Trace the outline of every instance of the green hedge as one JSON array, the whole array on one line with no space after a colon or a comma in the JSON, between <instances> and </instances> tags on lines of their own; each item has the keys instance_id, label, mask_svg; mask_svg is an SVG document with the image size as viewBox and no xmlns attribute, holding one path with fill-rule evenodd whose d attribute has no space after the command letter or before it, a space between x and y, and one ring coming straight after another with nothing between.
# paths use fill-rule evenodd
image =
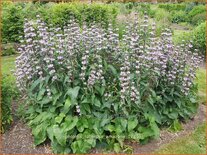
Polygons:
<instances>
[{"instance_id":1,"label":"green hedge","mask_svg":"<svg viewBox=\"0 0 207 155\"><path fill-rule=\"evenodd\" d=\"M173 11L181 11L179 10L185 11L186 7L186 4L183 3L179 4L170 4L166 3L168 4L164 3L162 3L157 6L160 8L162 8L170 12Z\"/></svg>"},{"instance_id":2,"label":"green hedge","mask_svg":"<svg viewBox=\"0 0 207 155\"><path fill-rule=\"evenodd\" d=\"M118 11L117 7L111 5L103 4L99 4L69 3L58 3L60 4L52 3L43 4L39 3L7 3L3 5L3 17L2 21L3 25L2 30L2 34L3 42L18 42L20 37L23 33L23 26L24 18L33 19L38 14L42 16L47 23L62 27L69 22L70 18L75 18L77 22L81 25L84 20L87 23L91 23L94 21L101 24L102 26L107 27L108 23L110 22L114 23L117 15Z\"/></svg>"},{"instance_id":3,"label":"green hedge","mask_svg":"<svg viewBox=\"0 0 207 155\"><path fill-rule=\"evenodd\" d=\"M174 23L186 22L188 18L187 17L185 12L183 11L173 11L171 14L172 18L171 20L173 24Z\"/></svg>"},{"instance_id":4,"label":"green hedge","mask_svg":"<svg viewBox=\"0 0 207 155\"><path fill-rule=\"evenodd\" d=\"M198 14L193 17L191 21L192 24L195 25L199 25L201 23L206 21L206 12L205 12Z\"/></svg>"},{"instance_id":5,"label":"green hedge","mask_svg":"<svg viewBox=\"0 0 207 155\"><path fill-rule=\"evenodd\" d=\"M204 5L199 5L197 6L196 6L189 12L188 17L191 18L192 18L197 15L202 13L206 12L206 6Z\"/></svg>"},{"instance_id":6,"label":"green hedge","mask_svg":"<svg viewBox=\"0 0 207 155\"><path fill-rule=\"evenodd\" d=\"M8 3L8 4L3 5L2 14L2 41L5 42L18 42L19 38L23 33L23 20L22 7L18 5L16 5L12 3Z\"/></svg>"},{"instance_id":7,"label":"green hedge","mask_svg":"<svg viewBox=\"0 0 207 155\"><path fill-rule=\"evenodd\" d=\"M107 26L109 22L114 22L117 15L117 8L109 5L92 4L90 5L86 4L74 3L60 3L62 4L57 4L52 6L48 11L49 13L45 16L49 23L50 23L61 26L65 25L71 18L75 18L78 23L81 24L83 23L81 22L85 22L88 24L92 23L94 21L101 24L106 27Z\"/></svg>"}]
</instances>

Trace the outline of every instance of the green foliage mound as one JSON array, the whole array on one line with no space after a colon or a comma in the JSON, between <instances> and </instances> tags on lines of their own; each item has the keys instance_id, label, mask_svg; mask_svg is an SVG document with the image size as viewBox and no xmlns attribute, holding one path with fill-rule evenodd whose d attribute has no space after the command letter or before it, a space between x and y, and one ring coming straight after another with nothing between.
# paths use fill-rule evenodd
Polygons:
<instances>
[{"instance_id":1,"label":"green foliage mound","mask_svg":"<svg viewBox=\"0 0 207 155\"><path fill-rule=\"evenodd\" d=\"M184 44L180 46L173 46L171 38L171 32L168 28L162 33L159 39L155 36L155 25L148 26L148 16L145 15L143 23L139 24L137 22L126 25L126 29L122 39L119 39L118 30L113 30L111 23L106 31L100 25L94 24L88 26L84 24L81 29L78 23L73 20L66 26L63 29L49 25L49 26L38 16L36 21L25 21L24 29L25 33L24 39L19 50L21 54L16 61L16 69L17 85L21 92L27 95L26 118L34 136L35 145L39 145L49 139L54 153L89 153L92 148L99 148L113 150L116 152L126 152L130 149L124 144L125 140L134 141L141 143L147 143L150 139L159 137L159 128L170 125L177 120L185 120L191 118L195 113L198 106L197 98L196 94L197 90L197 85L193 83L195 76L195 72L201 60L199 56L190 52L192 44Z\"/></svg>"},{"instance_id":2,"label":"green foliage mound","mask_svg":"<svg viewBox=\"0 0 207 155\"><path fill-rule=\"evenodd\" d=\"M202 23L196 27L193 31L192 37L193 39L193 43L195 47L196 48L198 49L198 53L202 54L205 58L206 52L206 22L204 22Z\"/></svg>"}]
</instances>

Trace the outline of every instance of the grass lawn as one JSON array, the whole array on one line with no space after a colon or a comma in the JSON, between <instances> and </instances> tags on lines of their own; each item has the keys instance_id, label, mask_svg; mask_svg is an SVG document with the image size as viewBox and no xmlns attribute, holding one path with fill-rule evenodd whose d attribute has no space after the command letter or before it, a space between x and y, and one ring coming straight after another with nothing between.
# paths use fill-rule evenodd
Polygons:
<instances>
[{"instance_id":1,"label":"grass lawn","mask_svg":"<svg viewBox=\"0 0 207 155\"><path fill-rule=\"evenodd\" d=\"M190 40L188 39L192 36L189 35L191 35L191 31L187 30L174 30L173 33L173 37L172 38L174 43L176 44L180 44L182 41L183 40Z\"/></svg>"},{"instance_id":2,"label":"grass lawn","mask_svg":"<svg viewBox=\"0 0 207 155\"><path fill-rule=\"evenodd\" d=\"M2 74L11 74L11 70L14 69L15 69L15 61L16 55L14 56L6 56L2 57L2 65L1 63L2 67Z\"/></svg>"},{"instance_id":3,"label":"grass lawn","mask_svg":"<svg viewBox=\"0 0 207 155\"><path fill-rule=\"evenodd\" d=\"M9 82L11 79L11 82L15 82L15 78L12 72L13 69L14 71L15 67L15 61L16 55L14 56L5 56L1 58L2 62L1 66L2 72L2 74L3 76L8 75Z\"/></svg>"},{"instance_id":4,"label":"grass lawn","mask_svg":"<svg viewBox=\"0 0 207 155\"><path fill-rule=\"evenodd\" d=\"M154 152L156 154L206 154L206 135L205 130L206 132L206 126L204 122L202 125L198 126L194 132L187 136L182 138L177 139L176 141L166 145L160 148L158 151Z\"/></svg>"},{"instance_id":5,"label":"grass lawn","mask_svg":"<svg viewBox=\"0 0 207 155\"><path fill-rule=\"evenodd\" d=\"M197 71L197 77L196 81L198 84L198 91L199 99L201 103L206 103L206 85L207 87L206 82L206 70L201 68Z\"/></svg>"}]
</instances>

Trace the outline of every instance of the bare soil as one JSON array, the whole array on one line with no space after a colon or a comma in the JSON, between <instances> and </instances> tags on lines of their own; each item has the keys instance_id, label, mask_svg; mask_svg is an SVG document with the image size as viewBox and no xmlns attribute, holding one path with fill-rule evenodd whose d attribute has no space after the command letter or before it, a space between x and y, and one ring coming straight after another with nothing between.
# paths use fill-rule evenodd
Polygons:
<instances>
[{"instance_id":1,"label":"bare soil","mask_svg":"<svg viewBox=\"0 0 207 155\"><path fill-rule=\"evenodd\" d=\"M49 144L44 144L37 147L34 146L33 139L31 132L31 130L23 121L18 119L15 115L15 112L17 108L17 107L18 102L13 104L13 109L14 121L10 129L3 134L2 138L3 142L2 141L3 148L1 153L6 154L52 154L52 151ZM177 139L178 137L182 137L187 135L191 133L198 125L205 121L206 117L206 109L205 105L201 104L198 110L198 112L193 119L183 124L183 130L177 133L173 133L168 131L169 130L162 130L159 139L153 140L147 144L146 145L142 145L135 143L130 143L130 144L134 149L134 153L139 154L145 154L152 153L163 145L173 141ZM100 149L99 151L95 149L91 152L94 153L100 153Z\"/></svg>"},{"instance_id":2,"label":"bare soil","mask_svg":"<svg viewBox=\"0 0 207 155\"><path fill-rule=\"evenodd\" d=\"M170 27L175 30L183 30L188 31L190 29L186 26L184 26L174 23L172 23Z\"/></svg>"}]
</instances>

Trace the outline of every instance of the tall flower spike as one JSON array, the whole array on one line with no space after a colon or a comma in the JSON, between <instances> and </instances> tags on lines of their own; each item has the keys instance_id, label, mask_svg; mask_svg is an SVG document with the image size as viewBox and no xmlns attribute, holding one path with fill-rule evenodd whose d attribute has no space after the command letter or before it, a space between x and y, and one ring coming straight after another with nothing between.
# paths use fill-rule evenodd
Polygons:
<instances>
[{"instance_id":1,"label":"tall flower spike","mask_svg":"<svg viewBox=\"0 0 207 155\"><path fill-rule=\"evenodd\" d=\"M128 54L125 54L124 57L124 61L121 68L120 69L121 73L120 71L120 77L121 93L121 99L124 104L124 102L129 93L130 77L130 65L129 58Z\"/></svg>"}]
</instances>

